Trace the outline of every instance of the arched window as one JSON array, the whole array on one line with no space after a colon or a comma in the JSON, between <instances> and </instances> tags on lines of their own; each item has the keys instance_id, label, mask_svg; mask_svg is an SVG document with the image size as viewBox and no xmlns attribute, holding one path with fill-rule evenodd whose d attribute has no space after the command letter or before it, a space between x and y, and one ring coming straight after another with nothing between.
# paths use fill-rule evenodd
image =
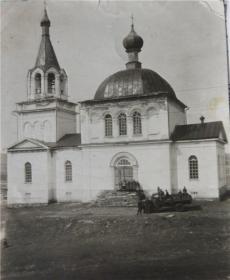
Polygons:
<instances>
[{"instance_id":1,"label":"arched window","mask_svg":"<svg viewBox=\"0 0 230 280\"><path fill-rule=\"evenodd\" d=\"M109 114L108 113L105 117L105 136L112 136L113 133L112 128L112 116Z\"/></svg>"},{"instance_id":2,"label":"arched window","mask_svg":"<svg viewBox=\"0 0 230 280\"><path fill-rule=\"evenodd\" d=\"M133 134L141 134L142 132L141 116L142 115L138 112L134 112L133 115Z\"/></svg>"},{"instance_id":3,"label":"arched window","mask_svg":"<svg viewBox=\"0 0 230 280\"><path fill-rule=\"evenodd\" d=\"M51 142L52 141L53 129L51 122L49 120L45 120L43 123L43 140L47 142Z\"/></svg>"},{"instance_id":4,"label":"arched window","mask_svg":"<svg viewBox=\"0 0 230 280\"><path fill-rule=\"evenodd\" d=\"M32 133L32 127L31 123L27 122L26 122L23 127L24 133L24 137L26 138L27 137L31 137Z\"/></svg>"},{"instance_id":5,"label":"arched window","mask_svg":"<svg viewBox=\"0 0 230 280\"><path fill-rule=\"evenodd\" d=\"M123 113L121 113L118 118L119 126L119 135L127 135L127 124L126 115Z\"/></svg>"},{"instance_id":6,"label":"arched window","mask_svg":"<svg viewBox=\"0 0 230 280\"><path fill-rule=\"evenodd\" d=\"M61 95L64 95L65 93L65 79L63 74L61 74L60 79L60 91Z\"/></svg>"},{"instance_id":7,"label":"arched window","mask_svg":"<svg viewBox=\"0 0 230 280\"><path fill-rule=\"evenodd\" d=\"M50 94L54 94L55 92L55 75L53 73L49 73L48 76L48 93Z\"/></svg>"},{"instance_id":8,"label":"arched window","mask_svg":"<svg viewBox=\"0 0 230 280\"><path fill-rule=\"evenodd\" d=\"M37 94L41 94L41 74L39 73L38 72L35 76L35 92L36 96Z\"/></svg>"},{"instance_id":9,"label":"arched window","mask_svg":"<svg viewBox=\"0 0 230 280\"><path fill-rule=\"evenodd\" d=\"M69 182L72 181L72 163L70 161L66 161L65 164L65 180Z\"/></svg>"},{"instance_id":10,"label":"arched window","mask_svg":"<svg viewBox=\"0 0 230 280\"><path fill-rule=\"evenodd\" d=\"M196 156L190 156L189 159L189 175L190 179L198 179L199 175L198 168L198 160Z\"/></svg>"},{"instance_id":11,"label":"arched window","mask_svg":"<svg viewBox=\"0 0 230 280\"><path fill-rule=\"evenodd\" d=\"M25 162L25 182L27 183L31 183L32 181L32 168L31 163L27 162L26 164Z\"/></svg>"}]
</instances>

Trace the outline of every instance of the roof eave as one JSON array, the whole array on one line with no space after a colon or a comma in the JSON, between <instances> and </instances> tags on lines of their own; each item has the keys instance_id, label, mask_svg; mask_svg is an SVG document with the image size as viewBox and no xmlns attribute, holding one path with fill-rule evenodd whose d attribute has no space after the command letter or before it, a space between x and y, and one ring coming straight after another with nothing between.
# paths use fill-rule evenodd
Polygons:
<instances>
[{"instance_id":1,"label":"roof eave","mask_svg":"<svg viewBox=\"0 0 230 280\"><path fill-rule=\"evenodd\" d=\"M147 99L165 97L173 100L177 103L184 108L187 108L187 106L178 99L175 97L169 95L169 92L155 92L151 94L145 94L133 95L114 97L110 98L98 99L93 99L81 101L78 103L83 104L90 105L104 103L108 103L121 101L125 101L143 99Z\"/></svg>"},{"instance_id":2,"label":"roof eave","mask_svg":"<svg viewBox=\"0 0 230 280\"><path fill-rule=\"evenodd\" d=\"M206 138L190 139L172 139L174 143L175 142L182 142L180 143L187 142L196 142L200 141L198 142L203 141L217 141L223 144L227 144L227 140L224 140L217 137L215 138L211 137L213 138Z\"/></svg>"}]
</instances>

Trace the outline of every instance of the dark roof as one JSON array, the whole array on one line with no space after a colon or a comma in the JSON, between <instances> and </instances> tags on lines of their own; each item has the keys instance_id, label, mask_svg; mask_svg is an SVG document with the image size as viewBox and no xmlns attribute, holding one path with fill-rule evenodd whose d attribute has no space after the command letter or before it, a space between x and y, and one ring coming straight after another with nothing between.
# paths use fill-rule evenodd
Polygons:
<instances>
[{"instance_id":1,"label":"dark roof","mask_svg":"<svg viewBox=\"0 0 230 280\"><path fill-rule=\"evenodd\" d=\"M34 142L40 143L40 144L46 146L41 148L45 149L50 148L51 150L60 148L65 147L78 147L81 143L81 134L75 133L73 134L67 134L65 135L56 142L46 142L38 139L32 138L28 138L27 140ZM10 150L12 150L20 143L26 140L26 139L25 139L21 141L8 148L8 152Z\"/></svg>"},{"instance_id":2,"label":"dark roof","mask_svg":"<svg viewBox=\"0 0 230 280\"><path fill-rule=\"evenodd\" d=\"M41 144L45 145L50 148L53 149L64 147L76 147L80 145L81 143L81 134L75 133L73 134L67 134L65 135L56 142L46 142L41 140L35 139L31 139L34 140L41 143Z\"/></svg>"},{"instance_id":3,"label":"dark roof","mask_svg":"<svg viewBox=\"0 0 230 280\"><path fill-rule=\"evenodd\" d=\"M81 134L76 133L74 134L67 134L65 135L61 138L60 138L56 144L57 149L59 147L76 147L80 145L81 143Z\"/></svg>"},{"instance_id":4,"label":"dark roof","mask_svg":"<svg viewBox=\"0 0 230 280\"><path fill-rule=\"evenodd\" d=\"M42 38L39 49L38 55L36 60L35 67L39 67L43 69L45 71L51 67L53 67L59 70L60 70L60 67L55 53L51 42L49 36L42 36Z\"/></svg>"},{"instance_id":5,"label":"dark roof","mask_svg":"<svg viewBox=\"0 0 230 280\"><path fill-rule=\"evenodd\" d=\"M153 71L148 69L137 68L135 69L128 69L121 71L115 73L104 80L98 88L95 95L94 99L98 100L105 99L112 99L110 98L138 95L146 95L155 93L156 96L160 92L165 92L172 97L176 97L175 92L165 79L163 79L160 75Z\"/></svg>"},{"instance_id":6,"label":"dark roof","mask_svg":"<svg viewBox=\"0 0 230 280\"><path fill-rule=\"evenodd\" d=\"M222 140L226 141L227 143L227 139L225 131L223 125L221 121L220 121L215 122L201 123L196 124L182 125L178 125L176 126L172 135L172 140L176 141L183 140L189 140L208 139L215 139L220 138L221 132L222 134Z\"/></svg>"}]
</instances>

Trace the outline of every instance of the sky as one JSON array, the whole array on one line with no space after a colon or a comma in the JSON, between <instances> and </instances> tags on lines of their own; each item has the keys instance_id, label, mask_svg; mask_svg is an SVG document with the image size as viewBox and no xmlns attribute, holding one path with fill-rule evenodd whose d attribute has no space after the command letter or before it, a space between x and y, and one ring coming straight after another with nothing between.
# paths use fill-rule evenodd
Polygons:
<instances>
[{"instance_id":1,"label":"sky","mask_svg":"<svg viewBox=\"0 0 230 280\"><path fill-rule=\"evenodd\" d=\"M179 99L188 106L187 117L188 123L200 122L199 117L204 114L206 121L222 120L229 134L229 112L227 88L227 70L225 28L223 2L219 0L209 1L104 1L70 1L58 0L52 1L46 0L47 9L51 24L50 32L52 43L60 65L67 72L69 100L75 102L93 98L97 88L104 79L117 71L125 69L127 55L122 44L122 39L130 32L131 14L133 14L135 30L144 39L144 45L139 57L143 67L154 70L169 82ZM39 0L8 0L1 2L1 121L1 146L3 150L17 141L16 117L11 113L15 108L15 103L26 100L27 71L34 66L41 38L41 32L40 21L43 14L44 2Z\"/></svg>"}]
</instances>

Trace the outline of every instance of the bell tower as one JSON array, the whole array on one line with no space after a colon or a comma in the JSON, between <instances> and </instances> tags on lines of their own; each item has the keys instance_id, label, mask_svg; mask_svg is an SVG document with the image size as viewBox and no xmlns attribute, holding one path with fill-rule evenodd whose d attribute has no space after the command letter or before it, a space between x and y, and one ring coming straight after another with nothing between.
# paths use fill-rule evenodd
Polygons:
<instances>
[{"instance_id":1,"label":"bell tower","mask_svg":"<svg viewBox=\"0 0 230 280\"><path fill-rule=\"evenodd\" d=\"M76 132L76 104L68 101L68 96L67 85L68 79L65 70L60 67L53 47L50 38L50 29L51 23L48 17L47 11L45 7L43 16L40 25L42 30L40 46L34 67L28 71L27 80L27 100L23 102L17 103L17 108L15 112L18 114L18 140L21 140L25 138L32 138L48 142L57 142L63 135Z\"/></svg>"},{"instance_id":2,"label":"bell tower","mask_svg":"<svg viewBox=\"0 0 230 280\"><path fill-rule=\"evenodd\" d=\"M55 97L63 99L67 99L68 94L67 91L67 76L65 70L60 68L58 61L51 42L50 38L49 29L51 24L46 9L44 9L44 14L40 24L42 31L42 36L40 45L36 61L34 67L28 71L28 100Z\"/></svg>"}]
</instances>

